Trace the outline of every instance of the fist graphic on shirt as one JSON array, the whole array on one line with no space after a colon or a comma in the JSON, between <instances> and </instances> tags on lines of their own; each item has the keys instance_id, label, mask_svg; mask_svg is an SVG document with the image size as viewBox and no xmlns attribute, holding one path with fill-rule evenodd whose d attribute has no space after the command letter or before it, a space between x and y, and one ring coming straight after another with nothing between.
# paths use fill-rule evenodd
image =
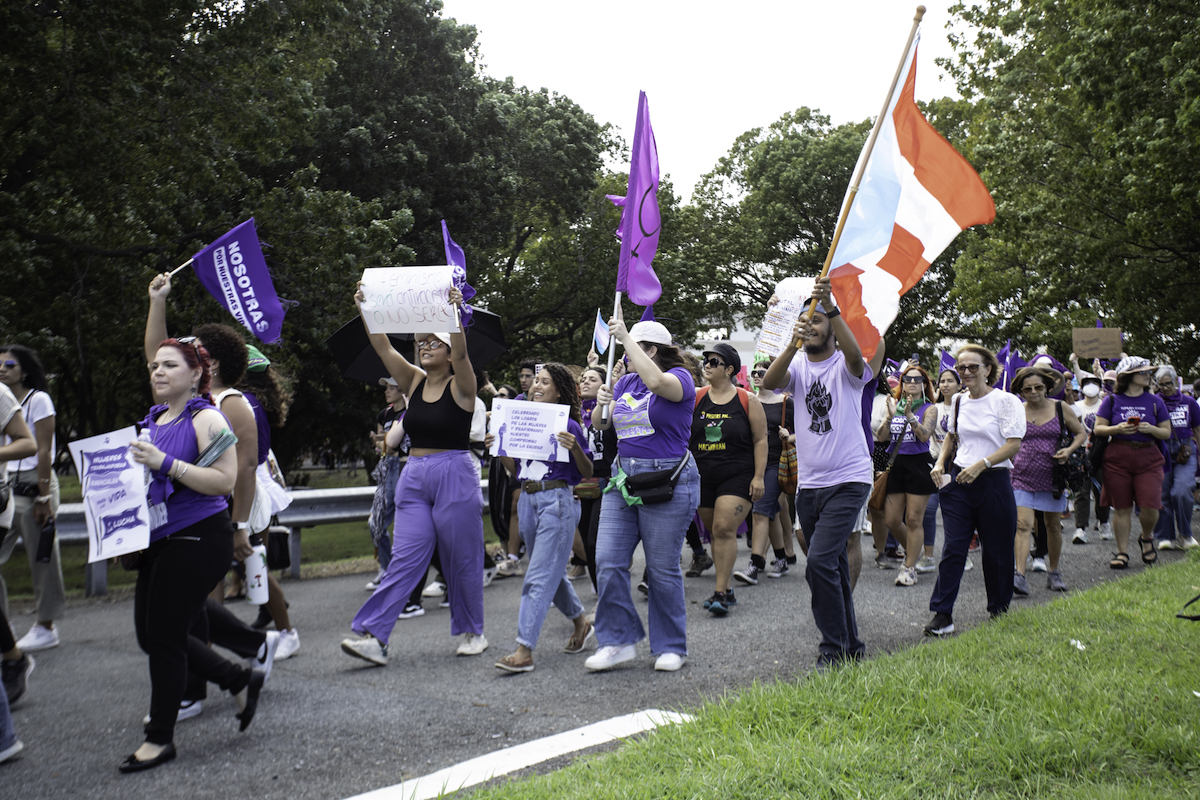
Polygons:
<instances>
[{"instance_id":1,"label":"fist graphic on shirt","mask_svg":"<svg viewBox=\"0 0 1200 800\"><path fill-rule=\"evenodd\" d=\"M816 381L810 388L805 397L806 408L811 416L811 421L809 427L810 431L819 435L828 434L831 430L830 413L832 409L832 397L824 385Z\"/></svg>"}]
</instances>

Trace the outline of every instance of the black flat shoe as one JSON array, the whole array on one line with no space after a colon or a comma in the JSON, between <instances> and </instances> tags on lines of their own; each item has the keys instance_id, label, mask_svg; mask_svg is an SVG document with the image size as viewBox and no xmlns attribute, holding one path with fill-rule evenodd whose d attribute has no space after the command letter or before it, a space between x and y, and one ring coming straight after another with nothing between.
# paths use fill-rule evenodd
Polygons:
<instances>
[{"instance_id":1,"label":"black flat shoe","mask_svg":"<svg viewBox=\"0 0 1200 800\"><path fill-rule=\"evenodd\" d=\"M259 696L265 680L265 673L261 670L256 668L251 670L250 682L246 688L247 694L244 709L236 717L240 722L239 732L245 731L251 723L255 715Z\"/></svg>"},{"instance_id":2,"label":"black flat shoe","mask_svg":"<svg viewBox=\"0 0 1200 800\"><path fill-rule=\"evenodd\" d=\"M144 761L138 760L135 754L130 754L118 767L120 773L130 773L142 771L154 768L176 758L177 752L173 743L169 743L155 758Z\"/></svg>"}]
</instances>

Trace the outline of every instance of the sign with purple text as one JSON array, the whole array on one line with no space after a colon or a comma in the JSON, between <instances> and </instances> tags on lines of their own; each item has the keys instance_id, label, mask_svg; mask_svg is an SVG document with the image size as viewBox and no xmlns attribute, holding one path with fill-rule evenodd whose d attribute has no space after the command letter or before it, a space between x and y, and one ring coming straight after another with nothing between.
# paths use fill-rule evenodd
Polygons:
<instances>
[{"instance_id":1,"label":"sign with purple text","mask_svg":"<svg viewBox=\"0 0 1200 800\"><path fill-rule=\"evenodd\" d=\"M567 430L570 409L567 405L516 400L494 399L488 428L494 435L490 455L542 461L569 461L571 452L557 441L556 434Z\"/></svg>"},{"instance_id":2,"label":"sign with purple text","mask_svg":"<svg viewBox=\"0 0 1200 800\"><path fill-rule=\"evenodd\" d=\"M361 278L364 301L360 306L360 311L369 331L373 333L407 333L456 332L460 330L455 311L448 294L454 285L454 266L414 266L365 269Z\"/></svg>"},{"instance_id":3,"label":"sign with purple text","mask_svg":"<svg viewBox=\"0 0 1200 800\"><path fill-rule=\"evenodd\" d=\"M238 322L263 342L272 343L280 339L284 313L265 262L252 218L233 229L193 256L193 268L198 279L208 292L225 307Z\"/></svg>"},{"instance_id":4,"label":"sign with purple text","mask_svg":"<svg viewBox=\"0 0 1200 800\"><path fill-rule=\"evenodd\" d=\"M149 546L150 528L146 492L146 469L132 460L128 447L137 437L135 428L131 426L116 431L70 442L69 446L81 483L86 521L89 533L89 563L95 562L144 549Z\"/></svg>"}]
</instances>

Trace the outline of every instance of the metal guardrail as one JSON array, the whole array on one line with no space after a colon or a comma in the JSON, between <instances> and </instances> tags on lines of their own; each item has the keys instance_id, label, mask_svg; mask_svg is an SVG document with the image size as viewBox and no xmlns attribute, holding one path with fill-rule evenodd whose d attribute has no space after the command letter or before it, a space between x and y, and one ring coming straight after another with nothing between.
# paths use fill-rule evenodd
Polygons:
<instances>
[{"instance_id":1,"label":"metal guardrail","mask_svg":"<svg viewBox=\"0 0 1200 800\"><path fill-rule=\"evenodd\" d=\"M330 489L302 489L288 490L292 497L292 504L278 515L279 524L290 529L289 544L292 577L299 578L301 557L301 529L331 524L368 520L376 486ZM88 533L82 503L61 503L56 520L60 544L87 545ZM107 594L107 560L88 564L85 569L85 595L100 596ZM480 483L485 498L487 491L487 479Z\"/></svg>"}]
</instances>

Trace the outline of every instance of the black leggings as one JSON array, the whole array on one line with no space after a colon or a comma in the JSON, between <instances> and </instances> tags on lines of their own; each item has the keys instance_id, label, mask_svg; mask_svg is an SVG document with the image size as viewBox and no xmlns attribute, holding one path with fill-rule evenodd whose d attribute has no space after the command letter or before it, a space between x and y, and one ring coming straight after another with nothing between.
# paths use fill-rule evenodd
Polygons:
<instances>
[{"instance_id":1,"label":"black leggings","mask_svg":"<svg viewBox=\"0 0 1200 800\"><path fill-rule=\"evenodd\" d=\"M246 624L224 606L208 597L201 612L191 627L191 636L203 642L219 645L244 658L256 657L268 637L265 631L257 630ZM205 699L207 682L193 671L189 670L184 700L193 701Z\"/></svg>"},{"instance_id":2,"label":"black leggings","mask_svg":"<svg viewBox=\"0 0 1200 800\"><path fill-rule=\"evenodd\" d=\"M248 686L251 670L221 657L202 641L189 633L210 592L227 570L233 554L233 528L227 511L221 511L150 545L140 566L135 592L135 628L139 645L148 656L151 685L150 722L145 725L146 742L159 745L171 743L180 703L183 699L189 668L199 676L235 694Z\"/></svg>"}]
</instances>

